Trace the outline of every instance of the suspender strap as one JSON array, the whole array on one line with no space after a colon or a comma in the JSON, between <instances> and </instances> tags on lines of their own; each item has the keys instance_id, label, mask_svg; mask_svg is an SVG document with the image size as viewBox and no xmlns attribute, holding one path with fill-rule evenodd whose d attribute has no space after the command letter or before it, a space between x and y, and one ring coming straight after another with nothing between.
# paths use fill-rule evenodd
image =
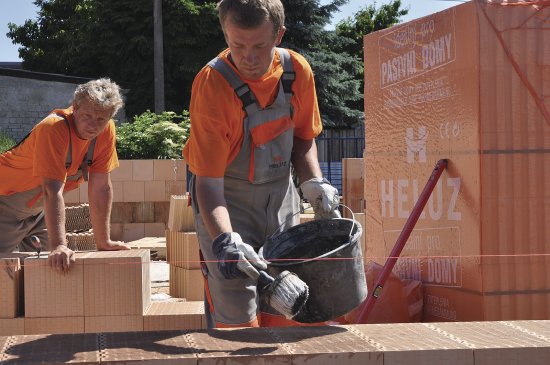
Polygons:
<instances>
[{"instance_id":1,"label":"suspender strap","mask_svg":"<svg viewBox=\"0 0 550 365\"><path fill-rule=\"evenodd\" d=\"M290 54L286 49L280 48L276 49L279 54L281 63L283 67L283 74L281 78L281 81L283 88L284 93L288 96L292 95L292 85L296 77L295 71L294 73L291 59Z\"/></svg>"},{"instance_id":2,"label":"suspender strap","mask_svg":"<svg viewBox=\"0 0 550 365\"><path fill-rule=\"evenodd\" d=\"M85 181L88 181L88 167L92 165L93 159L94 149L95 151L96 137L90 142L86 156L84 157L79 169L82 170L82 174ZM72 162L72 144L71 131L70 124L68 120L65 116L56 114L64 120L68 128L69 132L69 148L67 152L65 165L67 170L71 166Z\"/></svg>"},{"instance_id":3,"label":"suspender strap","mask_svg":"<svg viewBox=\"0 0 550 365\"><path fill-rule=\"evenodd\" d=\"M243 104L243 109L249 113L254 109L259 108L256 103L256 99L254 95L247 84L243 82L241 78L236 73L227 63L217 56L207 64L222 74L222 75L234 90L236 94L241 100ZM283 68L283 73L281 77L281 84L288 101L292 95L292 85L296 77L296 74L293 69L290 53L286 49L280 48L275 48L279 55L281 64Z\"/></svg>"},{"instance_id":4,"label":"suspender strap","mask_svg":"<svg viewBox=\"0 0 550 365\"><path fill-rule=\"evenodd\" d=\"M72 145L71 130L70 125L66 117L61 115L57 115L60 117L62 117L66 124L69 132L69 145L66 157L66 162L65 164L67 170L71 165L72 163Z\"/></svg>"},{"instance_id":5,"label":"suspender strap","mask_svg":"<svg viewBox=\"0 0 550 365\"><path fill-rule=\"evenodd\" d=\"M247 110L247 107L255 103L255 98L248 85L241 80L240 78L228 64L220 58L216 57L208 63L209 66L221 73L235 91L237 95L241 100L243 104L243 109Z\"/></svg>"},{"instance_id":6,"label":"suspender strap","mask_svg":"<svg viewBox=\"0 0 550 365\"><path fill-rule=\"evenodd\" d=\"M83 160L81 164L80 169L82 170L82 174L85 181L88 181L88 167L92 165L93 159L93 155L95 147L96 142L96 138L95 138L91 140L87 153L86 157Z\"/></svg>"}]
</instances>

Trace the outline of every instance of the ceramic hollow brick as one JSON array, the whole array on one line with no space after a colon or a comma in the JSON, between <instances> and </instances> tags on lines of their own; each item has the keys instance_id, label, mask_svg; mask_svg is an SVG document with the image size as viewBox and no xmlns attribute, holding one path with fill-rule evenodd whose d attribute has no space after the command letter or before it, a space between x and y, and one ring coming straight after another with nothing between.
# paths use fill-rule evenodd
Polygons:
<instances>
[{"instance_id":1,"label":"ceramic hollow brick","mask_svg":"<svg viewBox=\"0 0 550 365\"><path fill-rule=\"evenodd\" d=\"M154 160L154 180L179 181L186 181L186 166L183 160Z\"/></svg>"},{"instance_id":2,"label":"ceramic hollow brick","mask_svg":"<svg viewBox=\"0 0 550 365\"><path fill-rule=\"evenodd\" d=\"M48 318L25 318L24 323L25 335L50 334L71 334L84 333L84 317L52 317Z\"/></svg>"},{"instance_id":3,"label":"ceramic hollow brick","mask_svg":"<svg viewBox=\"0 0 550 365\"><path fill-rule=\"evenodd\" d=\"M119 163L119 167L114 170L110 173L112 182L117 181L117 182L124 181L132 181L133 179L133 164L132 160L120 160Z\"/></svg>"},{"instance_id":4,"label":"ceramic hollow brick","mask_svg":"<svg viewBox=\"0 0 550 365\"><path fill-rule=\"evenodd\" d=\"M182 302L164 302L152 303L144 317L144 331L171 330L198 329L205 328L206 323L204 317L204 301L184 301Z\"/></svg>"},{"instance_id":5,"label":"ceramic hollow brick","mask_svg":"<svg viewBox=\"0 0 550 365\"><path fill-rule=\"evenodd\" d=\"M49 267L48 261L45 254L39 260L35 256L24 259L24 273L25 317L32 318L67 317L80 317L84 316L84 290L83 286L84 280L83 263L83 259L86 254L75 253L75 262L71 264L69 271L65 274L61 274Z\"/></svg>"},{"instance_id":6,"label":"ceramic hollow brick","mask_svg":"<svg viewBox=\"0 0 550 365\"><path fill-rule=\"evenodd\" d=\"M84 332L87 333L110 332L130 332L143 331L143 315L110 315L108 316L86 316L84 320Z\"/></svg>"},{"instance_id":7,"label":"ceramic hollow brick","mask_svg":"<svg viewBox=\"0 0 550 365\"><path fill-rule=\"evenodd\" d=\"M166 196L166 184L164 180L160 181L159 179L154 181L146 181L144 187L144 201L149 201L153 202L158 201L164 201Z\"/></svg>"},{"instance_id":8,"label":"ceramic hollow brick","mask_svg":"<svg viewBox=\"0 0 550 365\"><path fill-rule=\"evenodd\" d=\"M170 199L170 209L168 223L167 228L172 231L191 232L195 231L194 224L194 213L192 207L190 206L189 195L188 194L184 195L172 195Z\"/></svg>"},{"instance_id":9,"label":"ceramic hollow brick","mask_svg":"<svg viewBox=\"0 0 550 365\"><path fill-rule=\"evenodd\" d=\"M7 336L24 335L25 323L25 318L21 317L15 318L0 318L0 336ZM1 347L1 340L0 345Z\"/></svg>"},{"instance_id":10,"label":"ceramic hollow brick","mask_svg":"<svg viewBox=\"0 0 550 365\"><path fill-rule=\"evenodd\" d=\"M132 160L133 166L133 173L132 180L137 181L152 181L154 176L154 160Z\"/></svg>"},{"instance_id":11,"label":"ceramic hollow brick","mask_svg":"<svg viewBox=\"0 0 550 365\"><path fill-rule=\"evenodd\" d=\"M149 250L139 249L127 251L95 252L88 253L84 265L84 312L86 317L113 316L128 316L143 315L150 304L150 255Z\"/></svg>"}]
</instances>

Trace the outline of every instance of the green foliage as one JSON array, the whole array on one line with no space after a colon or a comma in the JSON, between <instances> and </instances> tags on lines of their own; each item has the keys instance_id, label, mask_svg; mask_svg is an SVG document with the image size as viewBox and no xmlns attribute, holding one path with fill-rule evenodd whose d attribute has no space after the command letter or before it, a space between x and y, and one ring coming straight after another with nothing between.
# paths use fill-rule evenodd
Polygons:
<instances>
[{"instance_id":1,"label":"green foliage","mask_svg":"<svg viewBox=\"0 0 550 365\"><path fill-rule=\"evenodd\" d=\"M39 12L36 20L28 20L22 25L9 24L8 37L21 46L19 52L24 68L29 70L94 78L109 77L126 89L126 115L138 115L154 107L154 93L153 0L34 0ZM315 75L320 111L325 126L338 128L351 126L362 121L363 60L362 38L364 34L396 24L407 11L401 9L401 0L394 0L378 9L372 4L339 24L334 32L325 29L335 12L350 0L333 0L324 5L318 0L282 0L286 13L286 32L282 45L302 53L309 60ZM192 82L196 74L203 66L226 46L215 11L217 0L163 0L164 65L166 110L188 109Z\"/></svg>"},{"instance_id":2,"label":"green foliage","mask_svg":"<svg viewBox=\"0 0 550 365\"><path fill-rule=\"evenodd\" d=\"M19 51L25 69L29 70L94 78L108 76L129 91L126 96L126 115L136 115L154 107L154 93L153 0L35 0L35 4L40 9L36 20L28 20L21 26L10 23L8 37L22 46ZM192 81L199 70L225 46L215 10L216 1L180 0L163 0L164 61L166 110L188 109Z\"/></svg>"},{"instance_id":3,"label":"green foliage","mask_svg":"<svg viewBox=\"0 0 550 365\"><path fill-rule=\"evenodd\" d=\"M161 114L156 114L148 110L138 116L135 116L132 123L124 123L117 127L117 151L119 159L160 159L173 158L178 159L182 157L182 149L189 135L189 113L184 110L181 116L173 112L164 112Z\"/></svg>"},{"instance_id":4,"label":"green foliage","mask_svg":"<svg viewBox=\"0 0 550 365\"><path fill-rule=\"evenodd\" d=\"M311 65L314 73L321 117L325 127L342 128L353 126L363 121L362 102L363 97L360 87L360 80L362 72L361 60L354 55L334 49L336 44L347 44L351 42L348 38L339 36L333 31L328 31L324 28L329 24L333 12L338 11L339 7L349 0L335 0L323 6L319 5L319 0L283 0L286 12L286 31L282 45L295 50L303 54Z\"/></svg>"},{"instance_id":5,"label":"green foliage","mask_svg":"<svg viewBox=\"0 0 550 365\"><path fill-rule=\"evenodd\" d=\"M400 17L408 14L408 9L401 9L401 0L392 0L390 3L383 5L378 9L375 4L367 6L356 13L353 17L349 17L336 25L335 33L340 39L344 38L348 39L348 42L337 42L333 43L335 53L355 55L360 61L361 66L358 73L355 74L358 81L360 90L364 90L364 71L363 62L364 58L363 45L363 36L370 33L390 27L400 22ZM363 100L349 103L357 108L362 108Z\"/></svg>"},{"instance_id":6,"label":"green foliage","mask_svg":"<svg viewBox=\"0 0 550 365\"><path fill-rule=\"evenodd\" d=\"M15 146L16 142L14 139L5 134L1 132L0 133L0 153L2 153Z\"/></svg>"},{"instance_id":7,"label":"green foliage","mask_svg":"<svg viewBox=\"0 0 550 365\"><path fill-rule=\"evenodd\" d=\"M355 59L344 53L340 53L323 51L304 51L304 55L308 60L315 71L315 77L318 100L320 107L322 121L324 126L334 128L351 127L363 121L362 103L363 95L359 92L360 82L355 76L361 71L361 64Z\"/></svg>"},{"instance_id":8,"label":"green foliage","mask_svg":"<svg viewBox=\"0 0 550 365\"><path fill-rule=\"evenodd\" d=\"M340 45L340 51L346 52L351 54L360 55L363 60L363 36L370 33L390 27L399 23L401 17L408 14L408 9L401 9L401 0L393 0L389 3L383 5L377 9L376 4L369 5L359 11L353 16L343 20L336 25L336 34L343 37L349 38L352 42Z\"/></svg>"}]
</instances>

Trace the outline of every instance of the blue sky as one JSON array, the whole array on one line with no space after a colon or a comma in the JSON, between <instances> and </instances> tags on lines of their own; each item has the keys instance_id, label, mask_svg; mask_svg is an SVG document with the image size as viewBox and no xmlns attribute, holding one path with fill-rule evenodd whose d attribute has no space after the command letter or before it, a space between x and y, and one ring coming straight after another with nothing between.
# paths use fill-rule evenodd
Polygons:
<instances>
[{"instance_id":1,"label":"blue sky","mask_svg":"<svg viewBox=\"0 0 550 365\"><path fill-rule=\"evenodd\" d=\"M11 40L5 35L8 31L7 23L11 22L21 26L27 19L36 19L37 13L37 9L32 0L0 0L0 61L8 62L19 61L18 50L18 45L12 45ZM439 0L402 0L403 7L409 9L409 14L402 19L407 21L431 14L459 4L465 1ZM350 0L349 3L341 7L341 11L334 16L333 24L347 17L351 16L359 10L375 2L371 0ZM379 5L389 2L389 0L379 0L375 3ZM321 3L327 3L329 0L321 0Z\"/></svg>"}]
</instances>

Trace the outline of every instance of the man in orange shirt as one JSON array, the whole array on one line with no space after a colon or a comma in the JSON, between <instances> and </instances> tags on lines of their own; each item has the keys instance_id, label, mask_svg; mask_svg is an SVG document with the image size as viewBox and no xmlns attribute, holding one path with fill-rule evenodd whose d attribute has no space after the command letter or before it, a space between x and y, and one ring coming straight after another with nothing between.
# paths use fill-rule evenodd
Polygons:
<instances>
[{"instance_id":1,"label":"man in orange shirt","mask_svg":"<svg viewBox=\"0 0 550 365\"><path fill-rule=\"evenodd\" d=\"M315 138L322 130L312 70L306 60L298 53L278 47L284 34L284 10L280 0L223 0L218 3L219 19L229 48L222 52L198 73L194 81L190 105L191 133L183 153L192 174L190 188L201 252L206 262L205 273L209 327L259 326L256 280L247 277L239 267L266 269L266 265L256 253L267 237L279 229L283 230L299 222L299 196L291 177L291 165L295 170L304 197L312 203L317 219L338 216L337 210L339 198L336 190L322 176L317 157Z\"/></svg>"},{"instance_id":2,"label":"man in orange shirt","mask_svg":"<svg viewBox=\"0 0 550 365\"><path fill-rule=\"evenodd\" d=\"M18 145L0 155L0 233L0 252L10 252L19 247L23 251L33 251L30 237L35 236L39 238L43 247L50 250L48 260L51 267L61 272L67 272L74 258L73 253L66 245L64 192L74 189L84 181L88 181L91 220L98 250L118 250L130 248L110 240L110 218L112 195L110 172L119 165L115 147L115 126L112 117L123 104L118 85L108 79L98 79L78 86L75 91L72 106L67 109L56 109L36 126Z\"/></svg>"}]
</instances>

